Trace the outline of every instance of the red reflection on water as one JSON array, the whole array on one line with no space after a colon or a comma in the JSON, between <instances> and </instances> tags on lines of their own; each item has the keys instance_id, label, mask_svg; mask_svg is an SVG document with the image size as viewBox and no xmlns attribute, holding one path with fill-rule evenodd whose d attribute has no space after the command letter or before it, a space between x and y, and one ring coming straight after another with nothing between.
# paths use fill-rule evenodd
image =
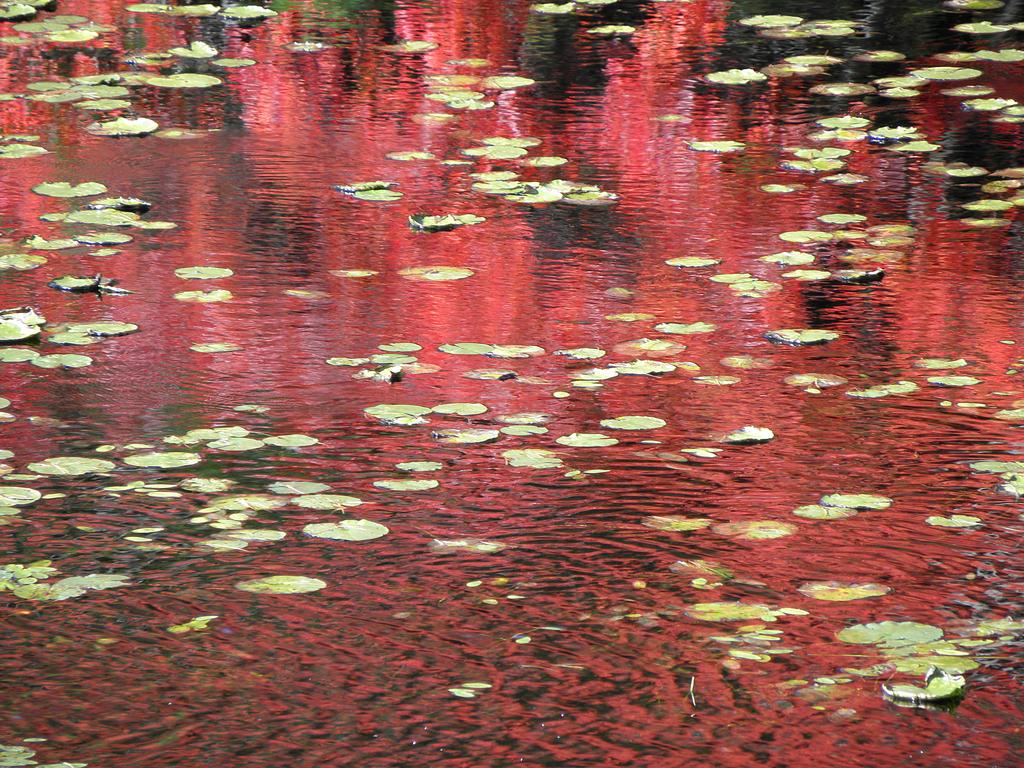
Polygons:
<instances>
[{"instance_id":1,"label":"red reflection on water","mask_svg":"<svg viewBox=\"0 0 1024 768\"><path fill-rule=\"evenodd\" d=\"M1019 128L963 111L934 84L894 116L873 99L832 105L806 95L812 78L775 79L753 96L700 83L729 42L725 2L650 3L630 41L595 39L571 19L538 19L523 2L443 2L356 13L352 24L330 25L331 11L311 1L252 31L127 12L108 3L70 2L60 8L119 28L101 39L116 55L207 40L227 54L260 62L224 75L227 87L200 92L137 88L136 110L168 127L216 131L191 139L106 140L84 133L89 118L68 104L0 102L4 133L37 133L50 155L4 163L0 213L15 238L63 231L37 218L65 206L27 191L45 179L95 180L155 203L149 218L176 222L174 231L141 232L114 257L55 250L42 270L3 276L4 306L31 302L53 321L111 319L139 322L143 332L83 349L96 363L77 372L2 366L3 390L19 419L3 427L17 467L41 457L82 453L101 443L151 442L194 427L238 422L257 432L314 434L323 444L291 456L218 456L213 467L255 493L279 479L321 480L366 499L365 515L392 528L387 538L352 546L303 538L301 526L331 516L294 508L261 516L287 539L209 555L192 543L208 533L185 523L208 499L104 495L105 480L36 482L69 496L42 501L5 529L11 562L53 556L65 573L131 572L134 586L56 604L9 602L11 633L2 650L8 695L5 743L41 736L40 761L184 767L232 760L248 765L817 765L825 754L834 765L1012 765L1020 749L1018 667L1008 646L972 675L969 696L955 712L904 710L882 702L876 678L854 679L841 670L877 663L874 650L837 643L834 632L850 623L886 619L934 622L954 637L971 620L1003 617L1020 607L1017 505L961 462L1014 453L1019 430L976 409L939 405L945 398L1008 408L1021 394L1008 370L1019 356L1019 227L975 231L954 220L960 204L984 196L975 186L922 172L924 160L850 142L849 169L870 181L842 188L778 169L782 147L806 146L813 119L846 111L919 127L954 160L996 168L1015 164ZM917 233L879 286L791 282L756 257L797 247L776 238L835 210L862 213L870 224L912 223ZM654 334L655 321L714 322L716 333L679 338L701 371L615 379L593 393L572 387L565 359L498 360L440 354L438 345L459 341L605 348ZM521 206L471 190L470 168L386 159L391 151L426 150L451 160L482 136L540 137L536 154L566 156L562 168L522 170L524 177L597 183L623 199L609 210ZM437 446L428 428L381 428L360 413L368 404L482 401L493 414L545 411L550 434L466 448ZM670 425L654 434L626 433L614 450L563 450L567 467L613 470L585 481L505 466L504 449L555 446L553 436L600 430L600 419L631 413L661 415ZM775 622L792 654L737 664L721 640L738 626L688 618L687 604L738 599L810 611ZM493 72L530 74L538 86L495 95L498 107L434 123L415 116L445 109L424 98L428 74L475 71L446 61L485 57ZM330 356L363 356L396 339L423 345L420 360L442 368L387 388L323 363ZM0 61L0 90L115 68L84 51L44 61L35 47L11 47ZM799 533L768 542L656 531L639 524L647 515L793 521ZM790 511L834 490L882 493L897 500L892 509L829 523L796 518ZM231 267L232 302L199 306L174 300L174 292L208 287L175 278L174 268L205 263ZM738 298L702 270L670 269L663 261L683 254L715 257L719 273L749 273L784 287L761 299ZM728 449L717 460L680 462L678 451L745 424L769 425L778 435L771 445ZM401 460L445 460L438 491L390 495L371 486ZM272 573L319 575L330 587L307 597L259 597L234 590L235 581ZM964 390L932 390L912 363L920 357L966 357L982 383ZM894 591L867 601L835 604L804 598L796 586L825 579L879 581ZM136 293L102 301L46 289L52 276L101 272ZM835 327L844 337L827 347L792 350L769 346L761 334L777 327ZM438 236L411 232L407 215L450 211L483 214L487 223ZM671 563L702 556L734 569L740 582L701 591ZM392 179L406 195L397 203L367 204L337 195L333 183ZM877 402L845 397L843 390L904 378L923 384L914 396ZM430 263L472 267L466 281L423 285L400 278L398 270ZM464 537L495 539L509 546L498 555L433 552L428 541ZM806 396L783 379L807 370L845 375L851 386ZM1023 96L1015 65L982 66L1001 97ZM928 514L983 515L985 529L948 531L923 524ZM747 153L723 158L689 150L690 140L744 140ZM205 633L170 635L165 628L205 613L221 616ZM531 381L487 382L462 375L479 367L513 369ZM165 526L155 550L138 549L123 537L144 526ZM381 48L400 39L434 40L437 50L401 56ZM718 361L742 353L771 359L766 370L733 370ZM308 55L283 48L315 33L334 47ZM236 341L245 351L206 357L190 344ZM793 195L765 195L758 186L775 180L808 184ZM841 247L814 247L823 268L840 268ZM470 680L494 686L470 700L448 690ZM700 384L697 375L739 375L735 387ZM839 677L853 681L811 689L788 681ZM369 279L337 278L330 270L377 269ZM267 417L231 411L240 403L267 404ZM648 312L657 320L622 322L607 315Z\"/></svg>"}]
</instances>

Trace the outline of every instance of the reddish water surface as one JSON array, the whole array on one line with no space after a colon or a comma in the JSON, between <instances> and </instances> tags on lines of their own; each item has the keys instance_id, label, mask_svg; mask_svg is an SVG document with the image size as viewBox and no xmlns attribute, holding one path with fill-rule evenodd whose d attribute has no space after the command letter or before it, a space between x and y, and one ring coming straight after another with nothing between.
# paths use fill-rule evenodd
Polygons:
<instances>
[{"instance_id":1,"label":"reddish water surface","mask_svg":"<svg viewBox=\"0 0 1024 768\"><path fill-rule=\"evenodd\" d=\"M811 85L903 75L950 51L1015 48L1024 33L964 35L953 24L1021 21L1019 3L982 13L953 12L934 2L622 2L549 17L516 0L295 2L258 27L127 11L119 1L60 0L59 14L77 14L112 28L88 43L0 46L0 115L3 134L35 134L48 155L0 161L0 218L12 252L42 253L49 262L35 270L0 272L0 308L33 304L50 322L117 320L139 324L140 332L83 347L28 343L37 352L89 354L92 366L71 370L0 364L0 395L11 401L0 447L14 452L4 483L48 494L0 527L6 563L50 559L63 575L124 573L127 585L62 601L4 599L2 743L35 748L38 763L76 762L109 768L208 766L572 766L1019 766L1023 752L1020 644L1011 628L995 644L957 651L978 662L960 706L902 708L882 698L882 681L921 682L891 666L864 677L846 672L887 661L876 647L840 642L835 633L856 622L915 621L940 626L949 640L976 637L978 621L1019 617L1022 605L1021 503L970 461L1014 461L1022 451L1020 422L993 414L1020 407L1024 233L1016 212L973 213L962 204L1020 193L980 189L1021 162L1021 126L940 91L969 83L992 86L995 97L1024 100L1023 63L969 62L983 74L965 82L924 83L914 98L812 96ZM121 57L198 41L257 64L239 70L173 58L161 70L212 73L226 82L206 90L133 86L129 113L192 132L185 138L90 136L88 110L26 99L27 84L132 69ZM176 229L140 230L115 255L93 256L94 247L27 251L22 239L84 231L37 217L85 205L31 193L40 181L93 181L154 203L143 219L174 222ZM341 513L290 505L255 513L244 527L284 531L285 538L224 551L201 544L218 530L191 518L216 500L292 480L320 482L365 503ZM303 433L320 441L310 447L229 452L195 445L202 463L170 470L131 468L120 459L192 429L232 424L260 435ZM532 180L569 179L619 195L615 206L523 205L472 189L470 173L511 169ZM919 129L938 149L903 153L865 141L813 141L815 119L847 114ZM462 111L424 98L434 74L523 75L534 85L488 93L494 108ZM638 357L619 343L645 338L676 340L675 371L574 385L578 372ZM759 12L857 20L857 35L773 41L736 22ZM368 357L390 342L413 342L426 369L391 384L352 377L361 368L326 365L328 357ZM732 87L708 84L708 71L773 65L788 55L827 54L844 59L824 72ZM780 168L787 147L846 147L851 186ZM537 168L461 155L485 136L540 138L530 155L566 157L564 166ZM541 412L546 432L469 445L440 444L433 429L507 427L501 416ZM431 406L448 402L482 403L488 412L466 417L433 414L414 427L382 424L362 411L381 402ZM885 495L893 505L830 521L793 516L793 510L834 492ZM351 516L388 526L385 537L356 543L305 537L302 526ZM707 621L691 606L726 600L795 610L775 621ZM327 588L302 595L254 595L233 585L273 573L319 577ZM102 457L117 465L108 475L34 476L26 465L53 456ZM100 272L135 293L120 297L59 293L45 284L57 276ZM812 599L797 587L821 581L882 584L889 593L846 603ZM195 476L236 480L228 493L106 491L138 480L170 485ZM545 352L516 360L446 354L437 347L458 342L535 345ZM866 286L780 276L793 269L833 270L878 265L886 278ZM407 216L448 212L486 217L485 223L431 235L410 230ZM802 349L769 343L762 334L781 327L837 330L838 340ZM375 179L398 182L399 201L358 201L331 186ZM412 282L398 271L425 264L469 267L473 276L450 282ZM792 525L781 538L744 539L717 525L755 520ZM551 449L561 467L511 467L506 450ZM622 415L658 416L667 425L651 431L613 431L599 422ZM767 444L723 446L719 436L749 424L775 431ZM739 273L776 284L748 298L709 277ZM784 380L807 371L844 377L846 384L808 392ZM646 517L706 518L711 526L681 533L648 527ZM620 441L606 448L563 447L557 436L601 432ZM235 275L211 281L180 280L177 267L227 266ZM782 231L854 231L824 244L783 242ZM175 299L177 291L230 289L232 300L201 305ZM783 633L770 646L728 641L756 624ZM918 389L877 399L847 393L902 379ZM784 267L758 258L790 249L814 254L814 264ZM435 489L394 492L373 483L398 478L437 479ZM439 549L430 542L467 539L503 544L498 552ZM742 140L743 153L695 152L688 141ZM873 48L901 51L907 62L863 64L852 57ZM669 336L655 324L713 323L712 332ZM699 558L732 570L731 581L678 565ZM552 353L577 346L605 349L604 359L579 361ZM410 55L384 49L402 40L434 41L436 49ZM927 163L978 165L987 175L948 176ZM201 615L219 616L204 630L175 634L167 629ZM606 38L587 31L604 23L635 26L631 36ZM861 214L867 221L838 227L815 219L830 212ZM969 528L930 526L928 516L979 517ZM955 371L917 368L920 358L965 359ZM928 376L976 376L962 389L931 385ZM400 473L402 461L440 461L437 472ZM683 255L718 260L699 269L665 265ZM223 341L241 350L209 355L189 347ZM733 368L722 360L740 354L762 359L757 368ZM504 381L466 377L481 368L516 372ZM436 159L402 162L387 154L427 150ZM805 184L786 195L761 191L762 184ZM322 51L289 51L289 42L326 42ZM842 261L852 247L873 251L858 265ZM867 227L900 224L896 241ZM963 220L1004 217L1004 227ZM361 279L331 271L375 270Z\"/></svg>"}]
</instances>

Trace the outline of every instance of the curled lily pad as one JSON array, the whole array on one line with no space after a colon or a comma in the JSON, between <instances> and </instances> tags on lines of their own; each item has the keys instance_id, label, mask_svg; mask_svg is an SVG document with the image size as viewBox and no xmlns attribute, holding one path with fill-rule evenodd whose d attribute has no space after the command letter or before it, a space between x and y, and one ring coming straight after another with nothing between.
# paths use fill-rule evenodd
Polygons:
<instances>
[{"instance_id":1,"label":"curled lily pad","mask_svg":"<svg viewBox=\"0 0 1024 768\"><path fill-rule=\"evenodd\" d=\"M117 137L126 137L143 136L154 132L160 127L157 122L144 117L136 118L119 117L109 121L92 123L85 128L89 133L100 136Z\"/></svg>"},{"instance_id":2,"label":"curled lily pad","mask_svg":"<svg viewBox=\"0 0 1024 768\"><path fill-rule=\"evenodd\" d=\"M960 674L951 673L937 667L930 667L926 673L924 688L909 684L885 683L882 687L883 695L888 699L898 702L905 702L913 706L920 706L935 702L955 700L963 697L966 690L966 679Z\"/></svg>"},{"instance_id":3,"label":"curled lily pad","mask_svg":"<svg viewBox=\"0 0 1024 768\"><path fill-rule=\"evenodd\" d=\"M420 214L409 216L409 226L414 230L428 232L437 232L451 230L461 226L478 224L484 222L486 218L470 214L447 214L435 216Z\"/></svg>"},{"instance_id":4,"label":"curled lily pad","mask_svg":"<svg viewBox=\"0 0 1024 768\"><path fill-rule=\"evenodd\" d=\"M824 344L838 338L840 334L834 331L815 329L780 329L764 333L764 337L774 343L795 346L806 346Z\"/></svg>"},{"instance_id":5,"label":"curled lily pad","mask_svg":"<svg viewBox=\"0 0 1024 768\"><path fill-rule=\"evenodd\" d=\"M774 439L775 435L773 431L767 428L748 425L727 434L722 438L722 442L730 444L742 445L766 443Z\"/></svg>"},{"instance_id":6,"label":"curled lily pad","mask_svg":"<svg viewBox=\"0 0 1024 768\"><path fill-rule=\"evenodd\" d=\"M315 578L291 575L276 575L235 583L235 589L260 594L298 594L319 591L327 586L326 582Z\"/></svg>"}]
</instances>

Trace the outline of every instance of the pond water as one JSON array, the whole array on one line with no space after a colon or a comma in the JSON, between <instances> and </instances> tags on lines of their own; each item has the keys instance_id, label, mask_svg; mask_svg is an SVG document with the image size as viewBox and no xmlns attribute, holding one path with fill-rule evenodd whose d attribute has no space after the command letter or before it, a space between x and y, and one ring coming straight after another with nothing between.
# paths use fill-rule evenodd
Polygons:
<instances>
[{"instance_id":1,"label":"pond water","mask_svg":"<svg viewBox=\"0 0 1024 768\"><path fill-rule=\"evenodd\" d=\"M0 527L4 619L0 765L189 766L814 766L1015 766L1024 750L1023 664L1024 326L1024 144L1024 12L1018 0L734 0L531 4L517 0L286 0L270 6L169 5L63 0L40 9L4 4L0 33L0 309L35 308L0 315Z\"/></svg>"}]
</instances>

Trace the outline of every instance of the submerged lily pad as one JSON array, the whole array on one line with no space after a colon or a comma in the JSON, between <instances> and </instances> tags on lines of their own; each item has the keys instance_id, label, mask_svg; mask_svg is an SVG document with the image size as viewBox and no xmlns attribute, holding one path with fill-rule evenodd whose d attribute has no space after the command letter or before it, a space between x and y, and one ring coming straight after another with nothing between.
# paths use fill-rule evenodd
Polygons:
<instances>
[{"instance_id":1,"label":"submerged lily pad","mask_svg":"<svg viewBox=\"0 0 1024 768\"><path fill-rule=\"evenodd\" d=\"M730 523L722 523L714 526L712 530L719 534L745 540L767 540L781 538L791 535L797 531L797 526L789 523L766 520L746 521Z\"/></svg>"},{"instance_id":2,"label":"submerged lily pad","mask_svg":"<svg viewBox=\"0 0 1024 768\"><path fill-rule=\"evenodd\" d=\"M296 594L314 592L323 589L327 586L326 582L316 578L291 575L276 575L235 583L235 589L260 594Z\"/></svg>"},{"instance_id":3,"label":"submerged lily pad","mask_svg":"<svg viewBox=\"0 0 1024 768\"><path fill-rule=\"evenodd\" d=\"M887 594L892 590L888 587L870 583L845 583L834 581L826 582L809 582L798 587L798 591L814 599L829 601L848 601L880 596Z\"/></svg>"}]
</instances>

